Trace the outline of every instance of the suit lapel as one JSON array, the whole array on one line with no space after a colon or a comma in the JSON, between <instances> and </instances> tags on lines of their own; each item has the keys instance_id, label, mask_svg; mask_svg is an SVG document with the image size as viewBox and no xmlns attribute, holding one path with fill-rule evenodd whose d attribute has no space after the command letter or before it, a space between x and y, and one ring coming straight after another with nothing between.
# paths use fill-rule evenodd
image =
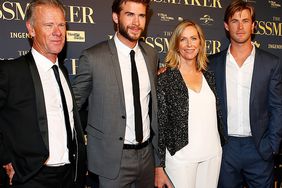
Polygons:
<instances>
[{"instance_id":1,"label":"suit lapel","mask_svg":"<svg viewBox=\"0 0 282 188\"><path fill-rule=\"evenodd\" d=\"M121 98L121 104L123 107L124 110L125 108L124 90L123 86L121 73L118 56L116 47L114 41L114 39L109 39L108 42L111 54L113 69L114 67L115 77L117 80L119 91ZM148 56L141 43L140 41L139 45L143 55L145 61L149 76L149 78L152 90L152 95L155 95L156 92L155 87L156 79L155 81L156 76L153 74L157 74L153 71L154 69L155 68L151 66L155 66L151 63L151 57Z\"/></svg>"},{"instance_id":2,"label":"suit lapel","mask_svg":"<svg viewBox=\"0 0 282 188\"><path fill-rule=\"evenodd\" d=\"M139 42L139 45L143 55L146 65L148 71L149 77L151 88L155 88L155 83L156 83L154 79L156 77L155 74L158 74L153 71L154 70L154 66L153 68L154 64L150 62L152 62L152 61L150 57L149 57L144 49L143 44L142 46L142 42ZM152 92L154 92L153 90Z\"/></svg>"},{"instance_id":3,"label":"suit lapel","mask_svg":"<svg viewBox=\"0 0 282 188\"><path fill-rule=\"evenodd\" d=\"M124 92L124 88L123 88L121 72L119 62L117 51L114 41L114 39L109 39L108 42L111 54L112 61L112 65L115 73L115 77L117 81L121 100L121 105L125 110L125 105Z\"/></svg>"},{"instance_id":4,"label":"suit lapel","mask_svg":"<svg viewBox=\"0 0 282 188\"><path fill-rule=\"evenodd\" d=\"M157 100L156 96L157 96L156 92L157 74L157 62L152 62L155 61L154 58L149 55L148 54L145 49L143 45L145 45L146 44L141 41L139 41L139 46L140 48L145 61L148 73L151 89L150 99L149 110L149 115L151 120L153 120L157 115ZM156 132L158 131L154 130L156 134Z\"/></svg>"},{"instance_id":5,"label":"suit lapel","mask_svg":"<svg viewBox=\"0 0 282 188\"><path fill-rule=\"evenodd\" d=\"M47 119L45 103L43 90L40 77L38 71L33 57L32 56L31 52L30 52L25 56L26 58L26 60L29 66L30 71L32 78L35 91L35 96L37 112L38 123L41 134L46 147L49 151L48 131Z\"/></svg>"},{"instance_id":6,"label":"suit lapel","mask_svg":"<svg viewBox=\"0 0 282 188\"><path fill-rule=\"evenodd\" d=\"M264 72L263 68L264 67L259 65L262 63L264 62L260 61L260 59L263 59L259 56L261 55L259 50L257 48L255 54L254 65L253 72L251 85L250 98L250 108L251 108L255 95L255 93L260 93L257 91L256 90L261 87L259 87L260 82L257 81L262 79L260 79L260 73Z\"/></svg>"},{"instance_id":7,"label":"suit lapel","mask_svg":"<svg viewBox=\"0 0 282 188\"><path fill-rule=\"evenodd\" d=\"M215 62L213 63L217 63L216 70L216 85L218 93L218 95L222 100L222 109L224 125L225 132L227 133L227 102L226 83L226 60L227 50L225 50L221 55L218 60L218 62Z\"/></svg>"}]
</instances>

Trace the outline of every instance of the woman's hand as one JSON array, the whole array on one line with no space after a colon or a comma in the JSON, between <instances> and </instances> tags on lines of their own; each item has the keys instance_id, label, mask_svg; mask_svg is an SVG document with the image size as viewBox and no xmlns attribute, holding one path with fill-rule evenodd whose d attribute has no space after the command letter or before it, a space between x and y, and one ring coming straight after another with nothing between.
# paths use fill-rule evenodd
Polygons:
<instances>
[{"instance_id":1,"label":"woman's hand","mask_svg":"<svg viewBox=\"0 0 282 188\"><path fill-rule=\"evenodd\" d=\"M156 168L155 169L155 187L160 188L173 188L173 186L165 172L163 168L162 167L158 167Z\"/></svg>"}]
</instances>

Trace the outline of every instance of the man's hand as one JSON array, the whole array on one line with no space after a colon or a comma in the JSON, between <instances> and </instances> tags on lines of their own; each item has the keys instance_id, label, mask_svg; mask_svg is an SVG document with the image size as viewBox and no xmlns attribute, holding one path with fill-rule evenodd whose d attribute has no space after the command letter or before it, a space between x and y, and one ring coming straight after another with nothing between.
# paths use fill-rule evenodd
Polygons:
<instances>
[{"instance_id":1,"label":"man's hand","mask_svg":"<svg viewBox=\"0 0 282 188\"><path fill-rule=\"evenodd\" d=\"M159 75L165 72L167 69L166 67L160 67L158 70L157 75Z\"/></svg>"},{"instance_id":2,"label":"man's hand","mask_svg":"<svg viewBox=\"0 0 282 188\"><path fill-rule=\"evenodd\" d=\"M9 184L12 185L12 180L15 173L14 169L12 165L12 163L7 163L9 164L3 165L3 167L6 171L7 174L9 178Z\"/></svg>"},{"instance_id":3,"label":"man's hand","mask_svg":"<svg viewBox=\"0 0 282 188\"><path fill-rule=\"evenodd\" d=\"M161 167L157 167L156 169L155 167L155 187L160 188L165 188L163 187L169 188L173 188L173 186L168 177L164 171L165 170Z\"/></svg>"}]
</instances>

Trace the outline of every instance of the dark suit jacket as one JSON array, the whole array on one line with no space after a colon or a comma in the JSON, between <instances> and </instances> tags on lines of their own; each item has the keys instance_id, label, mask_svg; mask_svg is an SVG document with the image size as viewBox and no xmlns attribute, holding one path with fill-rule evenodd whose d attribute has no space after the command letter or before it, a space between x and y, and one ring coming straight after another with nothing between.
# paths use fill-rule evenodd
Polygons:
<instances>
[{"instance_id":1,"label":"dark suit jacket","mask_svg":"<svg viewBox=\"0 0 282 188\"><path fill-rule=\"evenodd\" d=\"M121 73L116 46L115 47L114 38L96 45L84 51L80 58L78 72L73 83L73 88L79 109L88 99L88 123L86 128L87 134L87 143L88 165L89 170L100 176L111 178L115 178L119 173L124 141L126 125L126 114L124 94ZM143 42L140 42L139 44L145 60L149 76L151 88L151 107L150 120L153 146L157 148L157 137L158 133L157 126L157 116L156 83L158 59L154 49Z\"/></svg>"},{"instance_id":2,"label":"dark suit jacket","mask_svg":"<svg viewBox=\"0 0 282 188\"><path fill-rule=\"evenodd\" d=\"M15 182L24 182L33 176L43 165L49 155L48 131L45 104L42 86L37 68L31 53L29 52L28 54L17 59L9 61L4 61L0 63L0 148L1 164L6 164L11 162L15 170L15 174L13 180ZM75 102L73 111L74 115L75 135L77 146L76 158L79 162L79 166L75 165L78 171L84 169L85 157L84 151L85 149L84 139ZM68 81L68 75L65 68L61 65L60 67ZM79 176L82 174L80 171Z\"/></svg>"},{"instance_id":3,"label":"dark suit jacket","mask_svg":"<svg viewBox=\"0 0 282 188\"><path fill-rule=\"evenodd\" d=\"M256 48L253 73L251 86L250 103L250 123L252 135L256 146L260 154L264 160L271 160L273 153L277 153L279 150L279 145L281 141L282 133L282 64L278 57ZM209 57L210 62L208 67L215 72L217 89L221 105L221 109L223 110L224 130L225 135L227 136L227 109L226 80L226 59L227 49L219 53Z\"/></svg>"},{"instance_id":4,"label":"dark suit jacket","mask_svg":"<svg viewBox=\"0 0 282 188\"><path fill-rule=\"evenodd\" d=\"M165 158L166 148L172 156L178 151L187 145L189 141L188 136L188 126L189 105L188 103L189 99L188 90L179 70L177 69L167 69L165 73L160 74L158 78L157 92L158 106L159 134L159 149L161 164L162 167L165 167ZM222 146L225 142L225 139L223 135L223 127L222 114L217 97L216 91L215 78L213 72L204 71L203 73L206 80L209 86L213 92L216 98L216 99L218 130L220 137Z\"/></svg>"}]
</instances>

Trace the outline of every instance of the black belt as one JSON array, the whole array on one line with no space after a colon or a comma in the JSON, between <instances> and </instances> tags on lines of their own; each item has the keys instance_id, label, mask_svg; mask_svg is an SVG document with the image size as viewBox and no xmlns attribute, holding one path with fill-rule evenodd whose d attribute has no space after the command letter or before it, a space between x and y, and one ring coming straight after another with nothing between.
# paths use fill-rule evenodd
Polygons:
<instances>
[{"instance_id":1,"label":"black belt","mask_svg":"<svg viewBox=\"0 0 282 188\"><path fill-rule=\"evenodd\" d=\"M125 144L123 145L123 149L131 149L138 150L143 148L147 146L150 142L148 139L147 141L143 142L144 143L134 145L132 144Z\"/></svg>"},{"instance_id":2,"label":"black belt","mask_svg":"<svg viewBox=\"0 0 282 188\"><path fill-rule=\"evenodd\" d=\"M43 165L42 169L40 170L43 172L49 172L47 173L52 172L64 172L68 171L71 167L71 165L69 164L64 164L66 165L58 166L49 166Z\"/></svg>"}]
</instances>

